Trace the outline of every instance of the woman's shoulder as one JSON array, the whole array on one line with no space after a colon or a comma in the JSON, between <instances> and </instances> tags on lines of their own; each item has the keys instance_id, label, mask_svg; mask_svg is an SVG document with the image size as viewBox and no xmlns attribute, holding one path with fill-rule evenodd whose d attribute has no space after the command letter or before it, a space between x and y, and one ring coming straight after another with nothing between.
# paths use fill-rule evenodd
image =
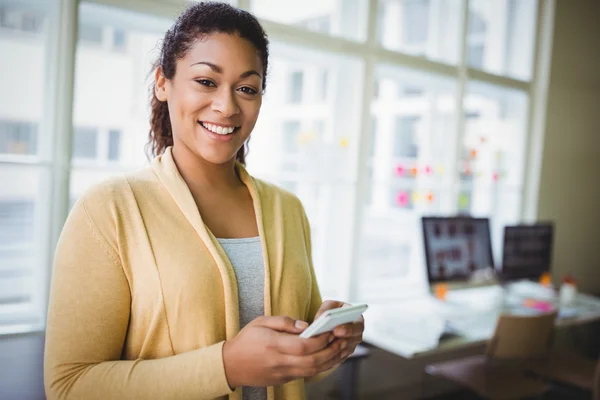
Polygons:
<instances>
[{"instance_id":1,"label":"woman's shoulder","mask_svg":"<svg viewBox=\"0 0 600 400\"><path fill-rule=\"evenodd\" d=\"M83 192L77 201L79 203L84 203L86 208L96 212L109 211L115 208L122 208L129 203L134 191L142 190L156 184L156 179L149 166L135 171L117 174L111 176L105 179L93 184Z\"/></svg>"}]
</instances>

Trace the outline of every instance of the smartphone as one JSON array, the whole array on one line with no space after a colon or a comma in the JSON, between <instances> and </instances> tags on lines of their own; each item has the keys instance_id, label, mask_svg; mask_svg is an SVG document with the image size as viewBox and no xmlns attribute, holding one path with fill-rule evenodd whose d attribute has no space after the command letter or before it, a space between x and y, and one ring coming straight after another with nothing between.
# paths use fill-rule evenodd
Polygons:
<instances>
[{"instance_id":1,"label":"smartphone","mask_svg":"<svg viewBox=\"0 0 600 400\"><path fill-rule=\"evenodd\" d=\"M309 338L326 332L333 331L335 327L348 323L356 321L369 307L365 304L360 305L346 306L326 311L322 314L308 327L300 334L300 338Z\"/></svg>"}]
</instances>

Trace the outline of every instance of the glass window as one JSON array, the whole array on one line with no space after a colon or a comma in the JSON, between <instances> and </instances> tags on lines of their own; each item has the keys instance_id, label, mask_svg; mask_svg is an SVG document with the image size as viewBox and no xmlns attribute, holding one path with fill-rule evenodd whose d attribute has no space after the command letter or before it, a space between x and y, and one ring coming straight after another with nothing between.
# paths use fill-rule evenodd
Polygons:
<instances>
[{"instance_id":1,"label":"glass window","mask_svg":"<svg viewBox=\"0 0 600 400\"><path fill-rule=\"evenodd\" d=\"M290 80L288 100L291 103L298 103L302 102L303 86L303 81L304 79L302 71L295 71L290 74Z\"/></svg>"},{"instance_id":2,"label":"glass window","mask_svg":"<svg viewBox=\"0 0 600 400\"><path fill-rule=\"evenodd\" d=\"M460 40L459 35L461 24L460 6L461 2L456 0L379 0L377 31L378 42L386 48L453 64L457 63Z\"/></svg>"},{"instance_id":3,"label":"glass window","mask_svg":"<svg viewBox=\"0 0 600 400\"><path fill-rule=\"evenodd\" d=\"M1 56L0 93L0 183L0 274L0 332L10 331L10 326L29 326L35 328L43 326L44 295L46 284L43 279L48 267L47 255L49 206L51 182L49 171L52 167L48 146L52 139L44 121L47 60L48 24L50 8L39 8L40 2L3 2L0 6L0 52Z\"/></svg>"},{"instance_id":4,"label":"glass window","mask_svg":"<svg viewBox=\"0 0 600 400\"><path fill-rule=\"evenodd\" d=\"M14 121L0 120L0 154L4 153L8 154L33 155L37 154L37 147L38 127L36 123L32 122Z\"/></svg>"},{"instance_id":5,"label":"glass window","mask_svg":"<svg viewBox=\"0 0 600 400\"><path fill-rule=\"evenodd\" d=\"M287 2L276 0L251 0L250 11L259 18L300 27L313 31L360 41L365 40L366 28L366 17L368 10L368 1L360 0L307 0L303 2Z\"/></svg>"},{"instance_id":6,"label":"glass window","mask_svg":"<svg viewBox=\"0 0 600 400\"><path fill-rule=\"evenodd\" d=\"M418 150L417 145L417 130L420 119L418 116L400 116L396 118L395 125L394 152L394 156L397 158L416 158Z\"/></svg>"},{"instance_id":7,"label":"glass window","mask_svg":"<svg viewBox=\"0 0 600 400\"><path fill-rule=\"evenodd\" d=\"M102 27L98 26L94 26L85 24L80 24L78 30L78 39L80 43L85 43L90 44L101 45L103 38L103 31Z\"/></svg>"},{"instance_id":8,"label":"glass window","mask_svg":"<svg viewBox=\"0 0 600 400\"><path fill-rule=\"evenodd\" d=\"M101 31L112 32L110 46L100 49L86 45L86 39L80 35L77 44L73 115L74 125L78 127L94 127L94 133L90 130L75 132L73 147L75 153L88 158L84 164L74 162L71 173L70 198L75 199L92 184L107 178L110 174L137 168L147 163L145 148L149 126L148 90L151 66L158 54L158 43L172 22L146 15L94 4L82 3L79 8L79 19L82 26L101 27ZM105 168L107 161L117 165L118 170ZM115 46L125 45L117 52L113 51Z\"/></svg>"},{"instance_id":9,"label":"glass window","mask_svg":"<svg viewBox=\"0 0 600 400\"><path fill-rule=\"evenodd\" d=\"M112 129L107 133L109 134L108 141L108 160L113 161L117 161L120 159L121 137L121 131Z\"/></svg>"},{"instance_id":10,"label":"glass window","mask_svg":"<svg viewBox=\"0 0 600 400\"><path fill-rule=\"evenodd\" d=\"M126 45L126 34L124 30L116 28L113 33L113 48L119 50L124 49Z\"/></svg>"},{"instance_id":11,"label":"glass window","mask_svg":"<svg viewBox=\"0 0 600 400\"><path fill-rule=\"evenodd\" d=\"M452 81L408 69L379 65L376 70L376 80L380 82L379 98L373 100L371 107L373 118L374 139L370 162L372 172L368 184L370 201L364 205L359 254L360 275L356 278L360 283L360 294L365 297L375 295L392 281L403 286L423 283L424 278L419 267L420 245L420 216L426 213L441 213L451 211L453 194L451 189L453 160L448 150L453 148L456 84ZM402 88L411 88L408 95Z\"/></svg>"},{"instance_id":12,"label":"glass window","mask_svg":"<svg viewBox=\"0 0 600 400\"><path fill-rule=\"evenodd\" d=\"M298 148L300 128L300 121L286 121L283 125L284 144L283 148L286 153L293 154L298 152Z\"/></svg>"},{"instance_id":13,"label":"glass window","mask_svg":"<svg viewBox=\"0 0 600 400\"><path fill-rule=\"evenodd\" d=\"M459 158L460 188L458 207L462 212L477 216L490 216L492 220L493 243L499 255L502 237L500 229L503 225L518 222L520 214L520 204L523 188L527 118L528 112L526 93L479 82L470 82L465 100L465 111L469 117L465 121L465 132L462 151ZM509 197L511 202L503 201Z\"/></svg>"},{"instance_id":14,"label":"glass window","mask_svg":"<svg viewBox=\"0 0 600 400\"><path fill-rule=\"evenodd\" d=\"M73 146L73 158L80 159L93 159L97 158L98 154L97 143L98 145L98 132L96 128L81 127L77 127L74 129Z\"/></svg>"},{"instance_id":15,"label":"glass window","mask_svg":"<svg viewBox=\"0 0 600 400\"><path fill-rule=\"evenodd\" d=\"M533 56L537 8L537 0L507 0L503 1L473 0L469 2L469 18L467 44L468 53L467 57L470 67L481 69L494 74L510 76L518 79L530 80L533 63Z\"/></svg>"}]
</instances>

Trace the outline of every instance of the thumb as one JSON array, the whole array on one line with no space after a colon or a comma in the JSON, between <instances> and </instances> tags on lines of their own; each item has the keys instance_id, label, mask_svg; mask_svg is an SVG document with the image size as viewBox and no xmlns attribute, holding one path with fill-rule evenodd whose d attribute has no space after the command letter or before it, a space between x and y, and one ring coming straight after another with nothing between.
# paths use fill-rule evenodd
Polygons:
<instances>
[{"instance_id":1,"label":"thumb","mask_svg":"<svg viewBox=\"0 0 600 400\"><path fill-rule=\"evenodd\" d=\"M255 325L264 327L281 332L295 333L299 333L308 327L308 323L304 321L295 319L287 316L266 316L255 319Z\"/></svg>"}]
</instances>

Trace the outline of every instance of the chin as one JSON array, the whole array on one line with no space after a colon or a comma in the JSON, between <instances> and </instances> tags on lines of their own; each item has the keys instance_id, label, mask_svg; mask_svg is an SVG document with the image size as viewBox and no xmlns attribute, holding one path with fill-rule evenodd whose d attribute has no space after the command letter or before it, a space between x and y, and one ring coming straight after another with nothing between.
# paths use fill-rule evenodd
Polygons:
<instances>
[{"instance_id":1,"label":"chin","mask_svg":"<svg viewBox=\"0 0 600 400\"><path fill-rule=\"evenodd\" d=\"M201 158L206 161L212 164L219 165L230 163L235 161L236 156L237 152L233 154L222 154L214 152L198 151L196 154Z\"/></svg>"}]
</instances>

